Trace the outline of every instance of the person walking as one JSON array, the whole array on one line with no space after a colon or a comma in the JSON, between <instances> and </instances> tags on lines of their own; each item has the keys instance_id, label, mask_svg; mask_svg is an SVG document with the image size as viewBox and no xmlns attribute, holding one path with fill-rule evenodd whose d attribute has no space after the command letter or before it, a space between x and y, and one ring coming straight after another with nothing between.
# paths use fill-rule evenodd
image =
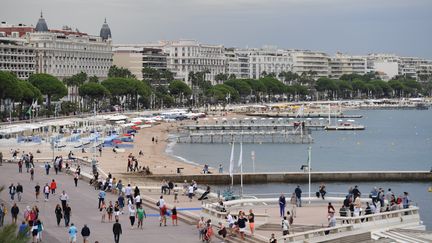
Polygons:
<instances>
[{"instance_id":1,"label":"person walking","mask_svg":"<svg viewBox=\"0 0 432 243\"><path fill-rule=\"evenodd\" d=\"M69 242L72 243L76 243L77 237L77 232L78 232L76 227L75 227L74 223L71 223L71 226L70 226L68 231L69 235Z\"/></svg>"},{"instance_id":2,"label":"person walking","mask_svg":"<svg viewBox=\"0 0 432 243\"><path fill-rule=\"evenodd\" d=\"M71 209L69 205L67 203L63 211L64 212L64 216L65 226L68 227L69 225L71 214Z\"/></svg>"},{"instance_id":3,"label":"person walking","mask_svg":"<svg viewBox=\"0 0 432 243\"><path fill-rule=\"evenodd\" d=\"M35 187L35 195L36 201L37 203L39 199L40 189L39 183L37 183Z\"/></svg>"},{"instance_id":4,"label":"person walking","mask_svg":"<svg viewBox=\"0 0 432 243\"><path fill-rule=\"evenodd\" d=\"M77 172L75 172L74 177L74 182L76 188L78 184L78 182L79 176Z\"/></svg>"},{"instance_id":5,"label":"person walking","mask_svg":"<svg viewBox=\"0 0 432 243\"><path fill-rule=\"evenodd\" d=\"M57 204L55 209L55 213L56 217L57 226L60 226L61 219L63 218L62 210L60 205L58 204Z\"/></svg>"},{"instance_id":6,"label":"person walking","mask_svg":"<svg viewBox=\"0 0 432 243\"><path fill-rule=\"evenodd\" d=\"M21 159L20 161L19 159L18 164L19 173L22 173L22 169L23 163Z\"/></svg>"},{"instance_id":7,"label":"person walking","mask_svg":"<svg viewBox=\"0 0 432 243\"><path fill-rule=\"evenodd\" d=\"M161 227L163 223L164 226L168 226L166 224L166 220L167 208L165 204L164 206L160 208L160 225Z\"/></svg>"},{"instance_id":8,"label":"person walking","mask_svg":"<svg viewBox=\"0 0 432 243\"><path fill-rule=\"evenodd\" d=\"M107 209L108 221L111 222L112 220L112 216L114 211L114 207L112 203L112 201L110 201L108 206Z\"/></svg>"},{"instance_id":9,"label":"person walking","mask_svg":"<svg viewBox=\"0 0 432 243\"><path fill-rule=\"evenodd\" d=\"M47 162L46 161L44 166L46 174L47 175L49 175L50 169L51 167L49 163Z\"/></svg>"},{"instance_id":10,"label":"person walking","mask_svg":"<svg viewBox=\"0 0 432 243\"><path fill-rule=\"evenodd\" d=\"M19 213L19 208L16 203L14 203L10 211L11 211L12 223L16 224L18 215Z\"/></svg>"},{"instance_id":11,"label":"person walking","mask_svg":"<svg viewBox=\"0 0 432 243\"><path fill-rule=\"evenodd\" d=\"M277 239L275 238L275 234L273 233L272 232L271 237L269 240L269 243L277 243Z\"/></svg>"},{"instance_id":12,"label":"person walking","mask_svg":"<svg viewBox=\"0 0 432 243\"><path fill-rule=\"evenodd\" d=\"M37 242L42 242L42 232L44 231L44 227L42 222L38 219L37 221L36 219L37 231Z\"/></svg>"},{"instance_id":13,"label":"person walking","mask_svg":"<svg viewBox=\"0 0 432 243\"><path fill-rule=\"evenodd\" d=\"M136 217L138 220L137 228L139 228L143 229L143 218L146 217L145 211L144 210L141 204L139 208L137 208L136 213Z\"/></svg>"},{"instance_id":14,"label":"person walking","mask_svg":"<svg viewBox=\"0 0 432 243\"><path fill-rule=\"evenodd\" d=\"M286 200L284 194L281 194L281 196L279 198L280 215L280 217L284 217L285 213Z\"/></svg>"},{"instance_id":15,"label":"person walking","mask_svg":"<svg viewBox=\"0 0 432 243\"><path fill-rule=\"evenodd\" d=\"M120 235L122 234L122 228L120 222L119 224L119 220L115 220L117 221L113 224L113 229L114 239L115 243L119 243L120 239Z\"/></svg>"},{"instance_id":16,"label":"person walking","mask_svg":"<svg viewBox=\"0 0 432 243\"><path fill-rule=\"evenodd\" d=\"M100 209L99 209L101 213L101 222L104 223L105 221L107 210L106 206L104 202L102 202Z\"/></svg>"},{"instance_id":17,"label":"person walking","mask_svg":"<svg viewBox=\"0 0 432 243\"><path fill-rule=\"evenodd\" d=\"M176 226L178 226L177 210L176 206L174 206L171 211L172 224Z\"/></svg>"},{"instance_id":18,"label":"person walking","mask_svg":"<svg viewBox=\"0 0 432 243\"><path fill-rule=\"evenodd\" d=\"M105 191L101 189L99 192L98 197L99 202L98 203L98 209L100 209L101 205L101 204L105 202L106 193Z\"/></svg>"},{"instance_id":19,"label":"person walking","mask_svg":"<svg viewBox=\"0 0 432 243\"><path fill-rule=\"evenodd\" d=\"M9 193L11 201L14 201L14 199L16 192L16 188L13 183L9 186Z\"/></svg>"},{"instance_id":20,"label":"person walking","mask_svg":"<svg viewBox=\"0 0 432 243\"><path fill-rule=\"evenodd\" d=\"M66 206L68 199L69 201L69 197L63 189L62 193L59 198L60 198L61 203L62 207L62 208L64 211Z\"/></svg>"},{"instance_id":21,"label":"person walking","mask_svg":"<svg viewBox=\"0 0 432 243\"><path fill-rule=\"evenodd\" d=\"M248 218L250 229L251 235L254 235L254 231L255 227L254 222L254 218L255 216L252 209L250 209L249 212Z\"/></svg>"},{"instance_id":22,"label":"person walking","mask_svg":"<svg viewBox=\"0 0 432 243\"><path fill-rule=\"evenodd\" d=\"M16 187L16 192L18 200L18 202L21 202L23 191L23 187L19 182Z\"/></svg>"},{"instance_id":23,"label":"person walking","mask_svg":"<svg viewBox=\"0 0 432 243\"><path fill-rule=\"evenodd\" d=\"M408 192L404 192L404 195L402 200L403 208L405 209L409 208L409 205L411 200L410 200Z\"/></svg>"},{"instance_id":24,"label":"person walking","mask_svg":"<svg viewBox=\"0 0 432 243\"><path fill-rule=\"evenodd\" d=\"M302 205L301 197L302 191L299 185L297 185L297 186L294 193L295 193L295 194L297 198L297 207L301 207Z\"/></svg>"},{"instance_id":25,"label":"person walking","mask_svg":"<svg viewBox=\"0 0 432 243\"><path fill-rule=\"evenodd\" d=\"M2 202L0 205L0 227L2 227L3 226L4 218L6 214L4 205Z\"/></svg>"},{"instance_id":26,"label":"person walking","mask_svg":"<svg viewBox=\"0 0 432 243\"><path fill-rule=\"evenodd\" d=\"M89 242L88 239L91 233L89 228L85 223L83 227L81 230L81 235L83 239L83 243L87 243Z\"/></svg>"},{"instance_id":27,"label":"person walking","mask_svg":"<svg viewBox=\"0 0 432 243\"><path fill-rule=\"evenodd\" d=\"M57 184L55 180L53 178L52 181L50 185L51 193L51 194L55 194L55 190L57 189Z\"/></svg>"},{"instance_id":28,"label":"person walking","mask_svg":"<svg viewBox=\"0 0 432 243\"><path fill-rule=\"evenodd\" d=\"M35 171L33 166L31 167L30 168L30 180L33 181L34 179L34 175Z\"/></svg>"},{"instance_id":29,"label":"person walking","mask_svg":"<svg viewBox=\"0 0 432 243\"><path fill-rule=\"evenodd\" d=\"M50 189L50 187L47 182L46 184L43 189L43 190L45 197L45 201L48 201L49 197Z\"/></svg>"},{"instance_id":30,"label":"person walking","mask_svg":"<svg viewBox=\"0 0 432 243\"><path fill-rule=\"evenodd\" d=\"M21 237L25 237L27 236L28 228L29 226L25 223L27 222L23 221L22 222L18 229L18 235Z\"/></svg>"},{"instance_id":31,"label":"person walking","mask_svg":"<svg viewBox=\"0 0 432 243\"><path fill-rule=\"evenodd\" d=\"M292 208L291 212L293 217L295 218L296 216L297 199L297 198L295 193L292 193L290 200L290 205L291 203Z\"/></svg>"},{"instance_id":32,"label":"person walking","mask_svg":"<svg viewBox=\"0 0 432 243\"><path fill-rule=\"evenodd\" d=\"M286 216L285 215L282 221L282 232L284 236L289 234L289 223Z\"/></svg>"},{"instance_id":33,"label":"person walking","mask_svg":"<svg viewBox=\"0 0 432 243\"><path fill-rule=\"evenodd\" d=\"M131 229L133 229L135 221L136 214L136 210L134 205L132 204L134 203L130 203L128 207L129 211L129 216L131 227Z\"/></svg>"},{"instance_id":34,"label":"person walking","mask_svg":"<svg viewBox=\"0 0 432 243\"><path fill-rule=\"evenodd\" d=\"M240 234L241 239L244 240L245 238L244 239L246 228L246 222L248 221L246 217L245 219L244 212L241 212L237 221L238 226Z\"/></svg>"}]
</instances>

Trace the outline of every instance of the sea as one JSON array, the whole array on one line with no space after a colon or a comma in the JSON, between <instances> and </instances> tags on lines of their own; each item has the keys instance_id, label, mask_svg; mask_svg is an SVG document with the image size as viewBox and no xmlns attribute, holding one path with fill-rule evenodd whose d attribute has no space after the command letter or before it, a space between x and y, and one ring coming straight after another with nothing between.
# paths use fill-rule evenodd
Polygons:
<instances>
[{"instance_id":1,"label":"sea","mask_svg":"<svg viewBox=\"0 0 432 243\"><path fill-rule=\"evenodd\" d=\"M311 131L315 143L309 144L243 144L243 171L248 172L299 172L302 164L307 164L308 156L308 147L311 146L311 167L313 171L430 171L432 167L432 109L427 110L355 110L343 112L347 114L362 115L362 118L354 119L354 123L366 126L365 131ZM191 144L183 143L179 144L171 143L167 148L167 153L184 162L203 165L207 163L210 167L218 168L221 163L226 172L229 167L231 144ZM421 209L421 218L428 229L432 231L432 193L427 190L432 186L432 182L381 182L377 183L365 182L359 182L358 185L364 193L369 193L374 186L392 189L398 195L406 191L410 193L412 199ZM248 194L287 193L292 192L296 185L281 183L270 183L268 184L259 184L245 185L244 192ZM341 193L346 192L353 183L347 182L345 183L326 183L327 191ZM239 147L236 143L235 150L235 162L239 156ZM332 123L341 122L335 118L331 118ZM308 185L301 185L305 192ZM319 185L312 185L313 191ZM255 161L251 159L254 152ZM235 165L237 172L240 169Z\"/></svg>"}]
</instances>

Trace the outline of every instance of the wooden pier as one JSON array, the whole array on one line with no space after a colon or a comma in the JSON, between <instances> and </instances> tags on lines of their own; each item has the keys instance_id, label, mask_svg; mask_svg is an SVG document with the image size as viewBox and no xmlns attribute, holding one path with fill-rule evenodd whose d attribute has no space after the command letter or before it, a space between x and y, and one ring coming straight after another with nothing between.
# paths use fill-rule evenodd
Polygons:
<instances>
[{"instance_id":1,"label":"wooden pier","mask_svg":"<svg viewBox=\"0 0 432 243\"><path fill-rule=\"evenodd\" d=\"M306 122L289 123L285 123L281 121L277 123L257 121L256 123L251 121L248 122L244 121L225 121L221 123L211 124L206 124L186 125L181 127L176 137L177 143L229 143L233 142L256 143L276 143L299 144L308 144L313 142L313 138L311 136L311 128L320 129L324 128L324 124L309 124L310 127L306 127Z\"/></svg>"},{"instance_id":2,"label":"wooden pier","mask_svg":"<svg viewBox=\"0 0 432 243\"><path fill-rule=\"evenodd\" d=\"M299 144L306 144L313 143L313 139L308 130L304 131L299 131L291 130L289 131L229 131L207 132L192 132L184 134L179 134L176 139L178 143L229 143L233 142L254 143L276 143Z\"/></svg>"},{"instance_id":3,"label":"wooden pier","mask_svg":"<svg viewBox=\"0 0 432 243\"><path fill-rule=\"evenodd\" d=\"M293 123L284 123L286 124L281 123L277 124L261 123L247 123L243 122L242 124L235 123L215 124L209 124L189 125L185 125L180 128L185 129L192 131L203 131L216 130L218 131L223 130L246 131L258 130L261 131L267 131L271 130L278 131L289 131L295 129L300 126ZM305 122L304 125L305 128L322 129L328 124L326 123L311 123Z\"/></svg>"},{"instance_id":4,"label":"wooden pier","mask_svg":"<svg viewBox=\"0 0 432 243\"><path fill-rule=\"evenodd\" d=\"M295 113L277 112L268 112L264 113L248 113L245 115L250 116L260 117L277 118L299 118L299 115ZM328 117L328 113L306 113L301 116L301 118L326 118ZM331 114L332 119L333 117L345 119L343 118L362 118L362 115L358 115L338 114L334 114L335 113Z\"/></svg>"}]
</instances>

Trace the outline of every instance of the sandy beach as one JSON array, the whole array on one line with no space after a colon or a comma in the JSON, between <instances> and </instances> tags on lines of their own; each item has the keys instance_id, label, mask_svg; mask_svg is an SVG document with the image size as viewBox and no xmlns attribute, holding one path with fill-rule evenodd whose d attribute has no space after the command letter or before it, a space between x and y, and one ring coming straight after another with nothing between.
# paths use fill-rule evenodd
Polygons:
<instances>
[{"instance_id":1,"label":"sandy beach","mask_svg":"<svg viewBox=\"0 0 432 243\"><path fill-rule=\"evenodd\" d=\"M153 174L170 174L177 173L177 168L184 168L180 171L184 174L194 174L202 172L202 167L177 160L169 155L165 151L168 144L168 136L171 131L175 131L181 122L175 122L169 123L163 122L148 128L144 128L138 131L134 139L134 147L123 152L115 153L111 147L104 148L101 157L98 152L95 157L98 160L100 168L107 173L117 174L126 172L128 155L131 153L138 158L139 166L148 167ZM11 149L26 153L31 152L38 159L50 160L53 156L51 145L47 143L35 144L15 144L16 139L4 140L0 146L0 150L3 154L3 158L7 159L11 158ZM94 155L89 152L83 153L80 151L74 151L75 157L90 158ZM59 151L55 151L54 156L62 155L65 159L70 151L64 148ZM152 136L158 139L157 143L152 143ZM140 149L145 155L139 156ZM38 149L41 153L36 153Z\"/></svg>"}]
</instances>

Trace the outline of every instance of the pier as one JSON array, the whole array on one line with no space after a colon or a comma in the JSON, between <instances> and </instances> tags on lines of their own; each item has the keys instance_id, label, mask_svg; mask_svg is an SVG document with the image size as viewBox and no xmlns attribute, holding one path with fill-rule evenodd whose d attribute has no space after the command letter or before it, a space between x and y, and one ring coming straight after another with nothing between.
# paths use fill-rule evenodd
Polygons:
<instances>
[{"instance_id":1,"label":"pier","mask_svg":"<svg viewBox=\"0 0 432 243\"><path fill-rule=\"evenodd\" d=\"M398 181L409 182L428 182L432 181L432 173L428 171L340 171L338 172L311 172L311 176L312 182L373 182L371 181L378 182ZM268 172L266 173L243 173L243 183L246 184L269 183L308 183L308 173L304 172ZM189 181L194 180L201 184L231 184L231 179L228 173L223 174L200 174L186 175L180 174L154 175L144 176L148 179L151 179L156 181L169 180L180 182L185 180ZM234 183L240 183L240 173L234 173ZM135 177L144 177L138 173L134 174L127 173L129 174L123 174L132 178Z\"/></svg>"},{"instance_id":2,"label":"pier","mask_svg":"<svg viewBox=\"0 0 432 243\"><path fill-rule=\"evenodd\" d=\"M242 132L234 131L208 132L191 132L187 134L180 135L176 138L178 143L229 143L233 142L254 143L276 143L299 144L308 144L313 143L313 139L310 134L310 132L305 131L301 132L292 130L293 131L240 131Z\"/></svg>"},{"instance_id":3,"label":"pier","mask_svg":"<svg viewBox=\"0 0 432 243\"><path fill-rule=\"evenodd\" d=\"M308 144L313 142L310 130L305 128L305 123L284 123L275 124L271 123L249 123L245 122L235 123L229 123L225 122L221 124L202 124L182 126L179 130L179 134L177 134L176 139L178 143L229 143L233 142L256 143L277 143L300 144ZM316 128L323 128L324 126L320 124L315 124Z\"/></svg>"},{"instance_id":4,"label":"pier","mask_svg":"<svg viewBox=\"0 0 432 243\"><path fill-rule=\"evenodd\" d=\"M247 116L263 117L276 118L299 118L299 115L295 113L277 112L268 112L266 113L246 113ZM301 116L301 118L326 118L330 115L327 113L306 113ZM362 115L354 115L342 114L338 113L340 114L331 114L332 119L333 118L343 118L341 119L348 118L362 118Z\"/></svg>"}]
</instances>

